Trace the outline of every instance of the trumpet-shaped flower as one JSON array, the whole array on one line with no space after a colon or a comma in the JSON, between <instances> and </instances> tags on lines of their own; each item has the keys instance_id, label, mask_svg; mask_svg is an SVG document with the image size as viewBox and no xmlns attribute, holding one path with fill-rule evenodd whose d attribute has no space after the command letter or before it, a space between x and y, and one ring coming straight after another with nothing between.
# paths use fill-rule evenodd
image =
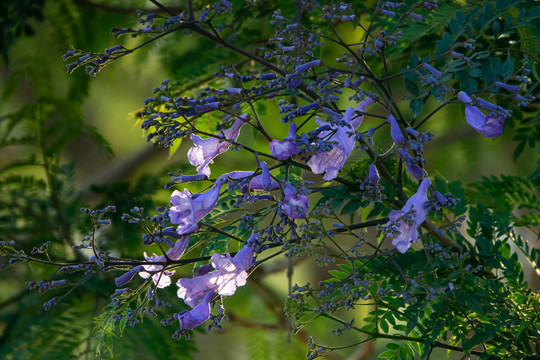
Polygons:
<instances>
[{"instance_id":1,"label":"trumpet-shaped flower","mask_svg":"<svg viewBox=\"0 0 540 360\"><path fill-rule=\"evenodd\" d=\"M228 178L227 173L218 178L210 190L200 195L193 195L190 191L186 189L182 192L175 190L172 195L170 201L172 206L169 211L170 220L172 224L178 224L177 233L182 234L192 233L198 229L198 222L214 208L219 198L221 187L227 182Z\"/></svg>"},{"instance_id":2,"label":"trumpet-shaped flower","mask_svg":"<svg viewBox=\"0 0 540 360\"><path fill-rule=\"evenodd\" d=\"M215 291L220 295L225 295L229 296L235 293L237 286L242 286L246 283L247 275L246 271L251 265L253 257L253 248L250 246L244 246L235 256L231 258L230 254L222 255L216 253L212 255L211 262L212 266L215 270L194 278L184 278L177 281L178 290L177 294L179 298L182 298L187 305L193 307L210 291Z\"/></svg>"},{"instance_id":3,"label":"trumpet-shaped flower","mask_svg":"<svg viewBox=\"0 0 540 360\"><path fill-rule=\"evenodd\" d=\"M393 115L389 115L391 116L388 116L387 121L390 123L391 129L390 128L391 137L395 144L399 146L399 145L403 145L405 142L405 138L402 132L397 123L397 121Z\"/></svg>"},{"instance_id":4,"label":"trumpet-shaped flower","mask_svg":"<svg viewBox=\"0 0 540 360\"><path fill-rule=\"evenodd\" d=\"M208 291L205 295L201 301L192 310L186 311L176 315L176 317L179 321L181 330L190 330L200 325L210 317L210 301L216 294L212 291Z\"/></svg>"},{"instance_id":5,"label":"trumpet-shaped flower","mask_svg":"<svg viewBox=\"0 0 540 360\"><path fill-rule=\"evenodd\" d=\"M146 279L152 276L152 281L156 284L158 288L163 288L171 284L170 276L174 274L174 271L163 271L163 265L142 265L146 271L139 272L140 276ZM145 259L150 262L165 262L167 261L166 257L172 260L178 260L183 254L189 242L189 236L185 236L176 242L175 245L166 252L166 256L164 255L159 256L155 254L148 256L145 251L144 255Z\"/></svg>"},{"instance_id":6,"label":"trumpet-shaped flower","mask_svg":"<svg viewBox=\"0 0 540 360\"><path fill-rule=\"evenodd\" d=\"M279 182L272 180L267 164L264 160L260 163L261 169L261 175L254 176L249 182L249 186L251 190L259 190L270 191L279 188ZM231 179L242 179L247 178L253 176L254 172L250 171L235 171L227 174ZM246 189L244 192L247 192L247 186Z\"/></svg>"},{"instance_id":7,"label":"trumpet-shaped flower","mask_svg":"<svg viewBox=\"0 0 540 360\"><path fill-rule=\"evenodd\" d=\"M289 133L287 138L282 141L276 140L272 140L269 145L271 154L279 160L285 160L292 156L300 153L302 149L293 142L296 138L297 125L291 122L289 126Z\"/></svg>"},{"instance_id":8,"label":"trumpet-shaped flower","mask_svg":"<svg viewBox=\"0 0 540 360\"><path fill-rule=\"evenodd\" d=\"M208 164L213 163L213 159L222 153L228 150L230 143L226 140L231 140L235 141L238 137L241 128L250 118L249 114L243 114L233 123L232 127L223 131L224 137L220 139L215 137L204 139L196 135L190 135L194 145L188 152L188 158L191 164L197 166L198 173L210 176L210 169Z\"/></svg>"},{"instance_id":9,"label":"trumpet-shaped flower","mask_svg":"<svg viewBox=\"0 0 540 360\"><path fill-rule=\"evenodd\" d=\"M287 216L291 219L300 219L305 218L307 212L309 208L309 200L307 196L302 194L297 194L294 188L287 186L284 190L285 196L284 200L282 204L282 209Z\"/></svg>"},{"instance_id":10,"label":"trumpet-shaped flower","mask_svg":"<svg viewBox=\"0 0 540 360\"><path fill-rule=\"evenodd\" d=\"M395 210L389 213L389 217L390 221L384 227L393 229L389 234L392 238L392 244L396 247L399 252L404 253L408 250L412 242L416 242L419 234L417 229L425 220L428 213L428 207L424 206L427 201L427 190L431 183L428 178L424 178L420 184L416 193L412 196L408 200L401 210Z\"/></svg>"},{"instance_id":11,"label":"trumpet-shaped flower","mask_svg":"<svg viewBox=\"0 0 540 360\"><path fill-rule=\"evenodd\" d=\"M317 153L310 158L307 163L315 174L320 174L325 173L324 180L328 181L335 178L354 148L355 142L354 132L361 124L363 119L363 115L355 115L355 111L364 112L367 107L375 102L373 98L368 97L358 105L356 109L349 107L341 119L346 125L344 126L326 123L318 118L316 120L320 127L327 126L330 130L321 131L318 136L327 141L335 142L332 149L329 151Z\"/></svg>"},{"instance_id":12,"label":"trumpet-shaped flower","mask_svg":"<svg viewBox=\"0 0 540 360\"><path fill-rule=\"evenodd\" d=\"M467 94L462 91L458 92L458 98L466 104L465 114L467 123L474 129L482 135L486 137L496 137L501 135L504 122L504 117L501 115L494 117L489 114L485 116L478 107L471 105L472 99Z\"/></svg>"},{"instance_id":13,"label":"trumpet-shaped flower","mask_svg":"<svg viewBox=\"0 0 540 360\"><path fill-rule=\"evenodd\" d=\"M117 287L121 287L124 286L131 281L136 274L140 272L143 268L139 265L130 270L119 277L115 278L115 283Z\"/></svg>"},{"instance_id":14,"label":"trumpet-shaped flower","mask_svg":"<svg viewBox=\"0 0 540 360\"><path fill-rule=\"evenodd\" d=\"M369 167L368 178L370 185L375 186L379 183L380 177L378 172L374 164L370 164Z\"/></svg>"}]
</instances>

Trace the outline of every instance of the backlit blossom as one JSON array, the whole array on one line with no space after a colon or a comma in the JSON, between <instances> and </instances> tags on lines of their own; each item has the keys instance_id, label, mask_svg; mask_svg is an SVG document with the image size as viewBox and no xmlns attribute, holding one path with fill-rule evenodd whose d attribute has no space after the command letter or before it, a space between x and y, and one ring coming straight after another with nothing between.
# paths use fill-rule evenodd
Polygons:
<instances>
[{"instance_id":1,"label":"backlit blossom","mask_svg":"<svg viewBox=\"0 0 540 360\"><path fill-rule=\"evenodd\" d=\"M212 291L208 291L205 295L201 301L192 310L186 311L176 315L176 317L179 321L181 330L189 330L200 325L210 317L210 301L216 294Z\"/></svg>"},{"instance_id":2,"label":"backlit blossom","mask_svg":"<svg viewBox=\"0 0 540 360\"><path fill-rule=\"evenodd\" d=\"M292 156L300 153L301 148L297 146L294 142L296 138L296 134L297 126L295 123L290 123L289 128L289 133L287 138L282 141L276 140L272 140L269 145L271 154L279 160L285 160Z\"/></svg>"},{"instance_id":3,"label":"backlit blossom","mask_svg":"<svg viewBox=\"0 0 540 360\"><path fill-rule=\"evenodd\" d=\"M202 194L197 194L193 195L190 191L186 189L182 192L175 190L172 195L170 200L171 206L169 213L170 220L172 224L178 224L177 234L187 234L198 230L198 222L212 210L216 205L219 198L221 187L227 182L228 178L227 173L218 178L210 190Z\"/></svg>"},{"instance_id":4,"label":"backlit blossom","mask_svg":"<svg viewBox=\"0 0 540 360\"><path fill-rule=\"evenodd\" d=\"M389 213L389 217L390 221L384 226L393 230L387 234L392 238L392 244L396 247L399 252L404 253L408 250L412 242L417 242L419 234L417 229L425 220L428 213L428 207L424 206L427 201L427 190L431 183L428 178L424 178L420 184L416 193L412 196L408 200L401 210L395 210Z\"/></svg>"},{"instance_id":5,"label":"backlit blossom","mask_svg":"<svg viewBox=\"0 0 540 360\"><path fill-rule=\"evenodd\" d=\"M261 174L253 177L252 178L249 183L249 188L252 190L259 190L268 191L273 190L279 188L279 182L272 180L267 164L264 160L260 163L261 169ZM231 179L235 179L237 180L247 178L252 176L256 172L250 171L234 171L227 174ZM247 185L245 190L243 187L243 192L247 192Z\"/></svg>"},{"instance_id":6,"label":"backlit blossom","mask_svg":"<svg viewBox=\"0 0 540 360\"><path fill-rule=\"evenodd\" d=\"M291 219L300 219L305 218L307 212L309 208L309 200L307 196L302 194L297 194L294 189L288 186L284 188L285 197L282 205L282 209L287 216Z\"/></svg>"},{"instance_id":7,"label":"backlit blossom","mask_svg":"<svg viewBox=\"0 0 540 360\"><path fill-rule=\"evenodd\" d=\"M232 127L223 131L224 138L221 139L213 137L205 139L193 134L191 136L194 146L188 152L188 158L191 164L197 166L198 173L210 176L210 169L208 165L213 162L213 159L222 153L228 150L230 144L227 140L237 141L241 127L250 119L249 114L243 114L233 123Z\"/></svg>"},{"instance_id":8,"label":"backlit blossom","mask_svg":"<svg viewBox=\"0 0 540 360\"><path fill-rule=\"evenodd\" d=\"M143 270L142 266L137 266L125 273L119 277L115 278L115 283L117 287L121 287L124 286L132 280L135 275L141 271Z\"/></svg>"},{"instance_id":9,"label":"backlit blossom","mask_svg":"<svg viewBox=\"0 0 540 360\"><path fill-rule=\"evenodd\" d=\"M478 107L471 105L472 99L465 93L462 91L458 93L458 98L466 104L465 114L467 123L474 129L482 135L486 137L496 137L501 135L504 122L504 117L501 115L494 117L489 114L485 115Z\"/></svg>"},{"instance_id":10,"label":"backlit blossom","mask_svg":"<svg viewBox=\"0 0 540 360\"><path fill-rule=\"evenodd\" d=\"M174 271L163 271L163 265L142 265L146 271L139 272L140 276L146 279L152 276L153 281L159 288L163 288L171 284L170 276L174 274ZM176 242L175 245L166 252L166 256L171 260L178 260L183 254L189 242L189 236L186 236ZM165 255L159 256L155 254L148 256L145 251L144 255L145 259L150 262L167 262Z\"/></svg>"},{"instance_id":11,"label":"backlit blossom","mask_svg":"<svg viewBox=\"0 0 540 360\"><path fill-rule=\"evenodd\" d=\"M330 128L330 130L321 131L318 136L326 141L335 143L330 151L320 152L312 156L307 163L315 174L320 174L325 173L324 180L328 181L336 178L338 173L341 169L354 148L355 144L355 139L354 134L356 130L361 124L363 119L363 115L356 115L354 111L364 112L367 107L375 102L373 98L368 97L358 105L356 109L349 107L346 111L341 120L348 125L342 126L324 122L318 118L315 119L320 128L324 126Z\"/></svg>"},{"instance_id":12,"label":"backlit blossom","mask_svg":"<svg viewBox=\"0 0 540 360\"><path fill-rule=\"evenodd\" d=\"M253 190L263 190L268 191L279 188L279 183L272 180L267 164L264 160L260 163L262 174L254 177L250 182L250 188Z\"/></svg>"},{"instance_id":13,"label":"backlit blossom","mask_svg":"<svg viewBox=\"0 0 540 360\"><path fill-rule=\"evenodd\" d=\"M215 270L193 278L186 278L177 280L178 291L177 293L178 297L183 299L186 304L192 307L196 305L209 291L215 291L220 295L225 295L229 296L235 293L237 286L241 286L245 285L247 277L247 269L251 267L253 256L253 248L249 246L244 246L235 256L231 258L230 254L222 255L215 253L212 255L211 264Z\"/></svg>"}]
</instances>

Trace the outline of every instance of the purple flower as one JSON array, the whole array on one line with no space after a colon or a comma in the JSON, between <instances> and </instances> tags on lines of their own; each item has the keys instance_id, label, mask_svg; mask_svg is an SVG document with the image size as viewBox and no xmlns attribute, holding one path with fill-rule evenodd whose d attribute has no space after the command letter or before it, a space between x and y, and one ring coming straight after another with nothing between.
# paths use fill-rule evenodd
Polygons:
<instances>
[{"instance_id":1,"label":"purple flower","mask_svg":"<svg viewBox=\"0 0 540 360\"><path fill-rule=\"evenodd\" d=\"M296 138L296 134L297 126L295 123L290 123L289 128L289 136L282 141L274 140L270 141L270 151L272 155L279 160L285 160L294 155L299 154L302 150L293 142Z\"/></svg>"},{"instance_id":2,"label":"purple flower","mask_svg":"<svg viewBox=\"0 0 540 360\"><path fill-rule=\"evenodd\" d=\"M245 246L232 258L228 253L224 256L216 253L212 254L211 263L215 270L191 279L186 278L177 280L178 291L177 293L178 297L183 299L186 304L192 307L196 305L209 291L215 291L220 295L225 295L229 296L235 293L237 286L242 286L246 283L247 275L246 270L251 267L253 256L253 248L249 246Z\"/></svg>"},{"instance_id":3,"label":"purple flower","mask_svg":"<svg viewBox=\"0 0 540 360\"><path fill-rule=\"evenodd\" d=\"M368 179L370 184L370 185L374 186L377 185L380 179L379 173L378 172L374 164L370 164L369 167Z\"/></svg>"},{"instance_id":4,"label":"purple flower","mask_svg":"<svg viewBox=\"0 0 540 360\"><path fill-rule=\"evenodd\" d=\"M385 10L381 10L381 14L386 16L393 17L397 14L396 13L391 11Z\"/></svg>"},{"instance_id":5,"label":"purple flower","mask_svg":"<svg viewBox=\"0 0 540 360\"><path fill-rule=\"evenodd\" d=\"M471 106L472 100L468 95L461 90L458 94L459 99L466 104L465 114L467 123L474 129L481 134L486 137L496 137L502 134L502 127L504 123L504 117L501 115L497 117L494 117L489 114L485 115L475 106Z\"/></svg>"},{"instance_id":6,"label":"purple flower","mask_svg":"<svg viewBox=\"0 0 540 360\"><path fill-rule=\"evenodd\" d=\"M314 60L307 63L305 63L301 65L296 66L295 69L296 74L300 75L309 70L311 67L316 66L320 66L322 65L322 61L320 60Z\"/></svg>"},{"instance_id":7,"label":"purple flower","mask_svg":"<svg viewBox=\"0 0 540 360\"><path fill-rule=\"evenodd\" d=\"M442 76L442 72L436 69L430 65L426 63L422 63L421 66L425 69L431 72L433 76L440 77Z\"/></svg>"},{"instance_id":8,"label":"purple flower","mask_svg":"<svg viewBox=\"0 0 540 360\"><path fill-rule=\"evenodd\" d=\"M137 266L132 269L121 276L116 278L115 279L115 283L117 287L121 287L125 285L131 281L135 275L141 271L143 269L142 266Z\"/></svg>"},{"instance_id":9,"label":"purple flower","mask_svg":"<svg viewBox=\"0 0 540 360\"><path fill-rule=\"evenodd\" d=\"M341 21L343 22L352 21L350 20L355 20L357 18L356 15L349 15L351 16L346 15L342 15Z\"/></svg>"},{"instance_id":10,"label":"purple flower","mask_svg":"<svg viewBox=\"0 0 540 360\"><path fill-rule=\"evenodd\" d=\"M262 174L258 175L252 178L249 184L249 188L252 190L259 190L270 191L279 188L279 182L272 180L267 164L264 160L260 163ZM230 178L237 180L247 178L253 175L255 173L251 171L234 171L227 174ZM247 192L247 186L246 189L242 188L243 192Z\"/></svg>"},{"instance_id":11,"label":"purple flower","mask_svg":"<svg viewBox=\"0 0 540 360\"><path fill-rule=\"evenodd\" d=\"M173 182L188 183L186 182L198 181L207 180L208 178L206 175L202 174L197 174L193 175L181 175L172 177L171 179Z\"/></svg>"},{"instance_id":12,"label":"purple flower","mask_svg":"<svg viewBox=\"0 0 540 360\"><path fill-rule=\"evenodd\" d=\"M198 173L210 176L210 169L208 164L213 163L213 159L223 152L227 151L231 144L227 140L237 141L241 127L250 119L249 114L243 114L233 123L232 127L223 131L224 137L221 139L212 137L205 139L193 134L191 136L194 146L188 152L188 158L191 164L197 166Z\"/></svg>"},{"instance_id":13,"label":"purple flower","mask_svg":"<svg viewBox=\"0 0 540 360\"><path fill-rule=\"evenodd\" d=\"M417 21L422 21L422 16L421 14L409 13L408 12L407 16Z\"/></svg>"},{"instance_id":14,"label":"purple flower","mask_svg":"<svg viewBox=\"0 0 540 360\"><path fill-rule=\"evenodd\" d=\"M410 174L418 180L421 181L424 175L424 171L418 166L419 165L406 163L406 167Z\"/></svg>"},{"instance_id":15,"label":"purple flower","mask_svg":"<svg viewBox=\"0 0 540 360\"><path fill-rule=\"evenodd\" d=\"M175 190L172 195L170 200L171 206L169 213L170 220L172 224L178 224L177 233L182 235L196 231L198 228L198 222L214 208L217 203L220 193L221 187L227 182L228 176L226 174L218 178L210 190L202 194L192 195L190 191L186 189L182 192Z\"/></svg>"},{"instance_id":16,"label":"purple flower","mask_svg":"<svg viewBox=\"0 0 540 360\"><path fill-rule=\"evenodd\" d=\"M192 310L188 311L184 311L176 316L179 321L181 330L192 329L195 327L200 325L209 318L210 314L210 301L216 294L212 291L208 291L205 295L199 304L195 306Z\"/></svg>"},{"instance_id":17,"label":"purple flower","mask_svg":"<svg viewBox=\"0 0 540 360\"><path fill-rule=\"evenodd\" d=\"M140 276L146 279L152 276L153 282L160 288L168 287L171 283L170 275L173 275L175 271L163 271L163 265L142 265L146 271L139 272ZM189 242L189 236L186 236L177 241L174 246L167 251L165 255L159 256L155 254L151 256L147 256L146 251L144 254L145 259L150 262L167 262L166 256L167 257L171 260L178 260L183 254Z\"/></svg>"},{"instance_id":18,"label":"purple flower","mask_svg":"<svg viewBox=\"0 0 540 360\"><path fill-rule=\"evenodd\" d=\"M388 233L392 238L392 244L396 247L399 252L404 253L408 250L412 242L416 242L418 238L418 228L425 220L428 213L428 208L424 205L427 201L427 190L431 183L429 179L425 178L421 182L417 191L406 203L401 210L395 210L389 213L389 217L390 221L384 226L388 228L395 228L396 232ZM412 216L407 215L412 210Z\"/></svg>"},{"instance_id":19,"label":"purple flower","mask_svg":"<svg viewBox=\"0 0 540 360\"><path fill-rule=\"evenodd\" d=\"M403 145L405 142L405 138L394 116L390 115L387 120L390 123L391 129L390 128L391 137L395 144L399 146L399 145Z\"/></svg>"},{"instance_id":20,"label":"purple flower","mask_svg":"<svg viewBox=\"0 0 540 360\"><path fill-rule=\"evenodd\" d=\"M307 196L302 194L297 194L295 190L292 186L286 186L284 190L285 196L284 200L282 204L282 209L287 216L291 219L300 219L305 218L307 212L309 208L309 200Z\"/></svg>"},{"instance_id":21,"label":"purple flower","mask_svg":"<svg viewBox=\"0 0 540 360\"><path fill-rule=\"evenodd\" d=\"M497 87L503 88L504 89L515 94L518 94L520 89L520 87L518 86L509 85L501 82L496 82L493 84Z\"/></svg>"},{"instance_id":22,"label":"purple flower","mask_svg":"<svg viewBox=\"0 0 540 360\"><path fill-rule=\"evenodd\" d=\"M353 135L356 130L361 124L363 119L363 115L356 115L354 111L364 112L367 107L376 102L373 98L368 97L358 105L356 109L349 107L341 119L348 125L343 126L327 123L316 117L316 121L320 127L329 127L331 130L322 131L318 134L319 138L334 142L333 148L329 151L317 153L310 158L307 163L310 167L313 173L318 174L325 173L324 180L328 181L335 178L354 148L355 144L355 138Z\"/></svg>"},{"instance_id":23,"label":"purple flower","mask_svg":"<svg viewBox=\"0 0 540 360\"><path fill-rule=\"evenodd\" d=\"M279 183L272 180L267 164L264 160L260 163L262 174L254 177L250 182L250 188L253 190L263 190L268 191L279 188Z\"/></svg>"}]
</instances>

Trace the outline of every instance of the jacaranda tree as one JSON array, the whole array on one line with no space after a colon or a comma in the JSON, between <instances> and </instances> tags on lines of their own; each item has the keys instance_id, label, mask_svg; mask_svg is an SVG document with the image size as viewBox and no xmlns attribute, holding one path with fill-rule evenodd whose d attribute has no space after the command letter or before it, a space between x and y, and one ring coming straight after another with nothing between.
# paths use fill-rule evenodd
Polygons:
<instances>
[{"instance_id":1,"label":"jacaranda tree","mask_svg":"<svg viewBox=\"0 0 540 360\"><path fill-rule=\"evenodd\" d=\"M363 1L343 2L312 0L142 2L136 14L130 2L65 1L58 2L8 1L2 5L2 50L7 68L19 65L6 82L0 136L0 240L4 283L10 296L2 296L2 358L15 359L127 358L169 359L197 357L197 347L212 346L221 358L222 347L245 349L244 339L231 335L227 344L205 340L205 332L227 332L240 327L253 328L245 358L298 358L289 342L300 340L307 358L439 359L443 357L491 359L537 359L540 346L539 241L540 167L538 156L540 129L537 101L540 6L534 1ZM65 155L79 138L90 139L105 151L110 150L100 131L86 122L81 107L95 78L135 57L157 54L169 78L158 79L132 115L150 142L182 160L141 176L126 172L123 183L113 180L83 188L72 178L78 162ZM46 66L54 60L31 58L24 66L13 60L10 48L23 36L40 37L33 29L42 21L56 27L55 45L63 49L68 72L58 84ZM28 75L36 96L21 105L9 98ZM102 33L114 20L120 22L106 41ZM285 292L267 278L277 273ZM150 164L140 161L131 166L144 170Z\"/></svg>"}]
</instances>

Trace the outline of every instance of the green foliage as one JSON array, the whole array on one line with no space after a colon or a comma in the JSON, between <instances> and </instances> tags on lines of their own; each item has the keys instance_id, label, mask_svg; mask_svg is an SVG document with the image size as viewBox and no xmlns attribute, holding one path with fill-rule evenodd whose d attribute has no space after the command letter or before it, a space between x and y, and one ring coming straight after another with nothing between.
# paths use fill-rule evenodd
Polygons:
<instances>
[{"instance_id":1,"label":"green foliage","mask_svg":"<svg viewBox=\"0 0 540 360\"><path fill-rule=\"evenodd\" d=\"M8 55L10 47L14 44L19 37L35 35L35 30L32 24L32 20L43 20L43 12L44 0L31 0L17 1L5 0L0 5L0 47L4 60L8 62Z\"/></svg>"}]
</instances>

